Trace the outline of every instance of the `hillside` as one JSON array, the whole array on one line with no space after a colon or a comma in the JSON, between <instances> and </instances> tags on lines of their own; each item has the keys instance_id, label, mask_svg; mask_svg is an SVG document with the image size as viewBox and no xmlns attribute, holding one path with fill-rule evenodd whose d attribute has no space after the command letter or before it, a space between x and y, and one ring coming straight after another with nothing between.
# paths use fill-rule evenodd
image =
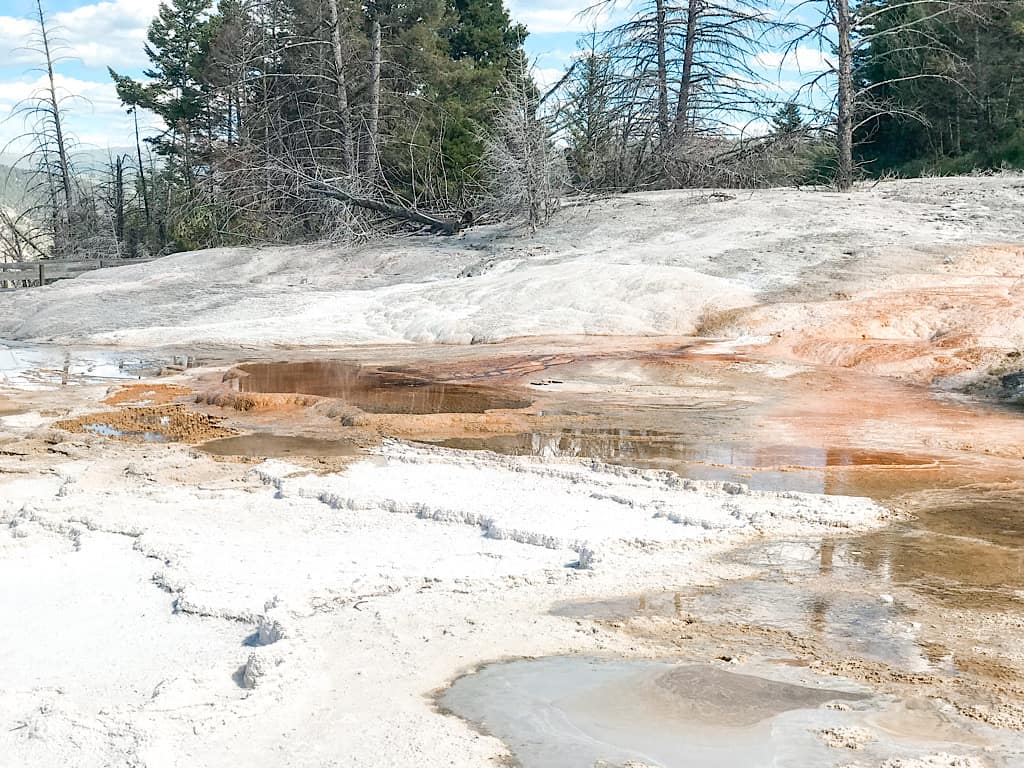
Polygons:
<instances>
[{"instance_id":1,"label":"hillside","mask_svg":"<svg viewBox=\"0 0 1024 768\"><path fill-rule=\"evenodd\" d=\"M0 337L141 346L223 344L303 346L427 342L464 344L540 335L772 336L798 358L849 357L851 365L871 366L897 355L893 373L924 377L959 374L1024 344L1023 298L1017 286L1019 253L980 247L1009 243L1024 227L1024 179L1018 176L891 181L844 194L778 189L714 195L698 191L639 193L566 206L551 226L532 237L496 228L479 228L460 238L413 237L385 240L358 246L226 249L177 254L153 263L97 272L46 288L0 298ZM902 314L889 309L911 290L917 303ZM942 337L941 349L928 347Z\"/></svg>"},{"instance_id":2,"label":"hillside","mask_svg":"<svg viewBox=\"0 0 1024 768\"><path fill-rule=\"evenodd\" d=\"M32 173L21 168L0 164L0 204L8 209L18 211L23 210L29 197L32 184Z\"/></svg>"}]
</instances>

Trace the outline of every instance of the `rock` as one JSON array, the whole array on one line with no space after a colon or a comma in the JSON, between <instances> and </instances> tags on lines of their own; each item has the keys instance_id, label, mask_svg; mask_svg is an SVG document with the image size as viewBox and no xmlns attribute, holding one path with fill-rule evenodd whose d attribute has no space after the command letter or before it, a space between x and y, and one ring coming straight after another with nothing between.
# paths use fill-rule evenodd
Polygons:
<instances>
[{"instance_id":1,"label":"rock","mask_svg":"<svg viewBox=\"0 0 1024 768\"><path fill-rule=\"evenodd\" d=\"M1000 376L1000 385L1005 395L1015 398L1019 398L1024 397L1024 370L1022 370Z\"/></svg>"},{"instance_id":2,"label":"rock","mask_svg":"<svg viewBox=\"0 0 1024 768\"><path fill-rule=\"evenodd\" d=\"M239 671L238 675L240 687L247 689L253 689L257 687L258 681L266 675L266 664L263 658L256 653L252 653Z\"/></svg>"},{"instance_id":3,"label":"rock","mask_svg":"<svg viewBox=\"0 0 1024 768\"><path fill-rule=\"evenodd\" d=\"M868 730L860 728L833 727L835 728L826 728L816 731L819 737L829 748L859 750L876 740Z\"/></svg>"}]
</instances>

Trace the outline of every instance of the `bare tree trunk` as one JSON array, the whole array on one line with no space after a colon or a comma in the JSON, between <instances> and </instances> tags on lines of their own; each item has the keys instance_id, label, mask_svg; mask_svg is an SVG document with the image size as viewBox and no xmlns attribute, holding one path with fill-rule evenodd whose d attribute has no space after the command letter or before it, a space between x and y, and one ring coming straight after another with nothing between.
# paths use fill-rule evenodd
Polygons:
<instances>
[{"instance_id":1,"label":"bare tree trunk","mask_svg":"<svg viewBox=\"0 0 1024 768\"><path fill-rule=\"evenodd\" d=\"M836 25L838 40L838 93L837 116L837 168L836 183L839 191L850 191L853 185L853 160L852 156L853 136L853 102L854 94L852 74L852 52L851 37L852 27L849 0L836 0Z\"/></svg>"},{"instance_id":2,"label":"bare tree trunk","mask_svg":"<svg viewBox=\"0 0 1024 768\"><path fill-rule=\"evenodd\" d=\"M240 88L236 86L234 90L235 111L236 121L236 134L239 145L243 144L246 137L244 133L245 123L243 116L242 98L239 92Z\"/></svg>"},{"instance_id":3,"label":"bare tree trunk","mask_svg":"<svg viewBox=\"0 0 1024 768\"><path fill-rule=\"evenodd\" d=\"M139 178L140 182L147 227L147 236L151 235L152 219L150 201L146 178L139 131L137 112L138 107L133 107L131 111L133 115L137 155Z\"/></svg>"},{"instance_id":4,"label":"bare tree trunk","mask_svg":"<svg viewBox=\"0 0 1024 768\"><path fill-rule=\"evenodd\" d=\"M354 146L347 83L345 75L345 64L343 48L341 22L338 5L341 0L329 0L328 5L330 13L332 44L335 67L339 122L341 126L342 140L342 159L346 172L351 178L355 178L356 172Z\"/></svg>"},{"instance_id":5,"label":"bare tree trunk","mask_svg":"<svg viewBox=\"0 0 1024 768\"><path fill-rule=\"evenodd\" d=\"M382 46L382 33L379 18L375 15L371 24L370 48L369 101L369 112L367 122L367 150L364 161L364 173L368 176L377 172L378 162L379 122L381 87Z\"/></svg>"},{"instance_id":6,"label":"bare tree trunk","mask_svg":"<svg viewBox=\"0 0 1024 768\"><path fill-rule=\"evenodd\" d=\"M180 132L184 156L184 173L187 187L190 195L194 194L195 188L195 179L192 154L191 149L192 144L191 131L191 127L186 120L181 120L179 124Z\"/></svg>"},{"instance_id":7,"label":"bare tree trunk","mask_svg":"<svg viewBox=\"0 0 1024 768\"><path fill-rule=\"evenodd\" d=\"M354 195L337 184L318 182L311 182L306 185L310 191L335 199L340 200L394 218L421 224L431 227L435 231L448 235L456 234L460 229L460 222L449 219L442 219L412 208L406 208L392 205L379 201Z\"/></svg>"},{"instance_id":8,"label":"bare tree trunk","mask_svg":"<svg viewBox=\"0 0 1024 768\"><path fill-rule=\"evenodd\" d=\"M668 139L669 123L667 61L667 15L665 5L665 0L656 0L656 31L658 95L658 121L659 141L663 147Z\"/></svg>"},{"instance_id":9,"label":"bare tree trunk","mask_svg":"<svg viewBox=\"0 0 1024 768\"><path fill-rule=\"evenodd\" d=\"M951 143L952 151L957 154L961 154L961 120L960 95L957 91L954 96L955 100L955 115L954 119L950 124Z\"/></svg>"},{"instance_id":10,"label":"bare tree trunk","mask_svg":"<svg viewBox=\"0 0 1024 768\"><path fill-rule=\"evenodd\" d=\"M65 218L69 218L71 214L73 196L70 170L64 133L58 98L56 93L55 78L49 33L47 28L45 15L41 0L37 0L36 4L40 33L40 37L45 57L48 82L47 97L53 123L54 135L58 156L60 177L59 182L66 207Z\"/></svg>"},{"instance_id":11,"label":"bare tree trunk","mask_svg":"<svg viewBox=\"0 0 1024 768\"><path fill-rule=\"evenodd\" d=\"M206 111L207 126L207 161L209 165L206 177L208 184L208 192L212 198L215 193L216 185L213 170L214 166L213 157L213 151L215 140L214 118L213 113L212 103L208 103Z\"/></svg>"},{"instance_id":12,"label":"bare tree trunk","mask_svg":"<svg viewBox=\"0 0 1024 768\"><path fill-rule=\"evenodd\" d=\"M124 184L124 157L119 155L115 161L113 184L114 182L113 201L116 239L119 249L125 238L125 226L126 222L125 211Z\"/></svg>"},{"instance_id":13,"label":"bare tree trunk","mask_svg":"<svg viewBox=\"0 0 1024 768\"><path fill-rule=\"evenodd\" d=\"M689 128L689 105L692 88L692 77L697 29L701 7L701 0L688 0L685 34L684 54L674 130L676 142L684 137Z\"/></svg>"}]
</instances>

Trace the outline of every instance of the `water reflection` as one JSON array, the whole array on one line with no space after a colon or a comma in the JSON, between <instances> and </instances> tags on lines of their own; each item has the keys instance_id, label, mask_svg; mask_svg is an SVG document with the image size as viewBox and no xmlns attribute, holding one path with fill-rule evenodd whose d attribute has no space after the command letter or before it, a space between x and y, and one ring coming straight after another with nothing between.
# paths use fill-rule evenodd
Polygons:
<instances>
[{"instance_id":1,"label":"water reflection","mask_svg":"<svg viewBox=\"0 0 1024 768\"><path fill-rule=\"evenodd\" d=\"M671 470L693 479L740 481L756 490L805 492L878 497L882 493L903 492L909 487L932 487L943 470L942 461L925 455L852 448L827 448L807 445L765 444L718 439L700 434L685 435L655 430L589 427L525 433L452 438L436 441L435 445L464 450L486 450L507 455L541 456L551 458L593 458L608 462ZM868 473L863 470L886 467L891 473ZM880 487L869 487L872 478Z\"/></svg>"},{"instance_id":2,"label":"water reflection","mask_svg":"<svg viewBox=\"0 0 1024 768\"><path fill-rule=\"evenodd\" d=\"M508 435L452 438L436 444L466 450L488 450L503 454L596 459L643 468L668 469L692 479L738 481L763 491L794 491L869 497L909 513L913 519L842 545L861 568L880 581L908 587L962 606L1024 603L1024 462L1015 460L844 447L774 444L752 441L716 440L700 433L687 435L660 430L584 427ZM833 576L837 542L826 541L821 544L819 575Z\"/></svg>"},{"instance_id":3,"label":"water reflection","mask_svg":"<svg viewBox=\"0 0 1024 768\"><path fill-rule=\"evenodd\" d=\"M223 438L204 443L199 448L206 453L217 456L233 456L275 458L302 457L350 457L360 454L360 448L355 442L347 440L332 440L299 436L254 433Z\"/></svg>"},{"instance_id":4,"label":"water reflection","mask_svg":"<svg viewBox=\"0 0 1024 768\"><path fill-rule=\"evenodd\" d=\"M520 409L530 406L531 400L510 395L506 392L486 385L441 382L418 376L414 372L366 367L352 363L333 361L308 361L247 364L234 369L228 376L231 388L244 393L301 394L340 399L368 413L409 414L479 413L494 409Z\"/></svg>"},{"instance_id":5,"label":"water reflection","mask_svg":"<svg viewBox=\"0 0 1024 768\"><path fill-rule=\"evenodd\" d=\"M137 379L156 374L165 366L183 370L199 363L191 356L149 354L144 352L109 349L94 349L14 342L0 340L0 384L19 389L35 389L67 386L75 383L109 379L118 380Z\"/></svg>"},{"instance_id":6,"label":"water reflection","mask_svg":"<svg viewBox=\"0 0 1024 768\"><path fill-rule=\"evenodd\" d=\"M692 615L710 623L727 623L768 627L821 640L838 649L916 671L932 668L932 663L918 642L914 614L906 606L880 598L877 590L870 592L836 589L826 581L816 583L787 578L778 572L761 574L755 579L727 582L716 588L686 592L656 593L624 598L558 604L552 610L553 615L619 622L637 616L662 616L685 620Z\"/></svg>"}]
</instances>

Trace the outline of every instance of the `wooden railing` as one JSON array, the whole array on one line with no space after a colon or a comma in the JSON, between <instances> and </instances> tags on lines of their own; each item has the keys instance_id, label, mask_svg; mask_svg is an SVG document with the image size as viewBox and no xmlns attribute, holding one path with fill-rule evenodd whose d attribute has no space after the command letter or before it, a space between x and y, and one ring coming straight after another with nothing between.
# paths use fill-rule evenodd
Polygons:
<instances>
[{"instance_id":1,"label":"wooden railing","mask_svg":"<svg viewBox=\"0 0 1024 768\"><path fill-rule=\"evenodd\" d=\"M21 287L42 286L59 280L74 278L86 272L102 268L140 264L155 260L147 257L147 259L121 259L69 260L46 260L10 263L0 263L0 290L5 290L4 286L12 286L5 289L11 290Z\"/></svg>"}]
</instances>

